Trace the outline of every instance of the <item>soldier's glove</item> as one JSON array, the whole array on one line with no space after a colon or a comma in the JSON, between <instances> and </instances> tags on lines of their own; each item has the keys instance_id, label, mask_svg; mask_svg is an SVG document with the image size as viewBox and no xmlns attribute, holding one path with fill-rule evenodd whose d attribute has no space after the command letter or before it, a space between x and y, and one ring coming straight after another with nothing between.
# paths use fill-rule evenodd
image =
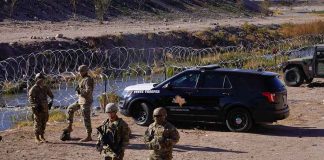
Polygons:
<instances>
[{"instance_id":1,"label":"soldier's glove","mask_svg":"<svg viewBox=\"0 0 324 160\"><path fill-rule=\"evenodd\" d=\"M53 99L51 99L48 104L48 110L51 110L51 108L53 104Z\"/></svg>"}]
</instances>

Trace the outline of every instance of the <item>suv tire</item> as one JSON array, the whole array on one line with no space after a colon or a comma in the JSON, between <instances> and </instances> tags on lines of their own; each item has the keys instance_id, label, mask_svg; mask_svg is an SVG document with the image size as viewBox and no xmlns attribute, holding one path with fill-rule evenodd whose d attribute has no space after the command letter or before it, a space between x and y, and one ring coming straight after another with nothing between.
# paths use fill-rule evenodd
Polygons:
<instances>
[{"instance_id":1,"label":"suv tire","mask_svg":"<svg viewBox=\"0 0 324 160\"><path fill-rule=\"evenodd\" d=\"M135 103L135 106L133 106L132 113L131 112L132 117L134 120L136 124L143 126L148 126L152 121L152 110L149 104L145 102L138 102L140 103Z\"/></svg>"},{"instance_id":2,"label":"suv tire","mask_svg":"<svg viewBox=\"0 0 324 160\"><path fill-rule=\"evenodd\" d=\"M252 126L253 123L252 120L250 113L245 109L243 108L233 108L235 109L231 109L226 116L226 125L229 130L233 132L245 132L249 130Z\"/></svg>"},{"instance_id":3,"label":"suv tire","mask_svg":"<svg viewBox=\"0 0 324 160\"><path fill-rule=\"evenodd\" d=\"M303 82L304 81L304 77L302 73L299 68L296 67L292 67L294 68L287 69L284 74L284 80L287 86L297 87L301 85Z\"/></svg>"}]
</instances>

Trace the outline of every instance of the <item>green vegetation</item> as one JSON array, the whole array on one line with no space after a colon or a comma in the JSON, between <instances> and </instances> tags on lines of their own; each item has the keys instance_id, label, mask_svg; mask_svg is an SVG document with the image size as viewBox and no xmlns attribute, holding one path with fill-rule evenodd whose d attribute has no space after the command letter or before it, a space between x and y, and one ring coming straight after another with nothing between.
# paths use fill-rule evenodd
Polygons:
<instances>
[{"instance_id":1,"label":"green vegetation","mask_svg":"<svg viewBox=\"0 0 324 160\"><path fill-rule=\"evenodd\" d=\"M320 11L313 11L313 13L323 15L324 14L324 10Z\"/></svg>"},{"instance_id":2,"label":"green vegetation","mask_svg":"<svg viewBox=\"0 0 324 160\"><path fill-rule=\"evenodd\" d=\"M61 110L54 110L50 112L49 115L49 121L52 122L64 122L66 119L67 118L65 112L64 112Z\"/></svg>"}]
</instances>

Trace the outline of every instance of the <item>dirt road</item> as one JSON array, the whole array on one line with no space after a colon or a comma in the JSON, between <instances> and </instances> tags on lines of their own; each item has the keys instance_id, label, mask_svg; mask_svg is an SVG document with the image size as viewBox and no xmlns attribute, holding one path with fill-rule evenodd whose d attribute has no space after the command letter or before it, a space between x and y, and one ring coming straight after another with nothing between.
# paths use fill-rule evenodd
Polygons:
<instances>
[{"instance_id":1,"label":"dirt road","mask_svg":"<svg viewBox=\"0 0 324 160\"><path fill-rule=\"evenodd\" d=\"M289 118L274 124L260 125L256 127L249 133L235 133L227 131L224 126L218 125L195 123L183 124L179 123L175 124L178 128L181 136L179 143L174 147L174 160L188 160L197 159L201 160L222 159L245 159L258 159L276 160L280 159L291 160L319 160L323 159L324 154L323 150L324 146L324 80L315 79L314 83L297 88L288 87L288 99L291 112ZM26 127L19 129L13 129L0 133L3 139L0 143L0 159L12 160L31 159L52 159L79 160L100 159L99 153L95 151L95 141L84 143L77 142L78 138L85 136L85 131L80 121L76 122L74 131L72 136L76 140L64 142L59 141L60 131L66 124L54 123L50 123L46 131L46 135L50 142L46 144L42 144L38 145L34 143L33 136L32 127ZM129 146L125 154L125 159L143 160L147 158L149 153L143 142L143 134L146 128L137 125L129 118L124 117L132 130L132 138ZM105 114L101 113L93 118L93 126L99 125L105 118ZM96 138L94 134L93 138Z\"/></svg>"},{"instance_id":2,"label":"dirt road","mask_svg":"<svg viewBox=\"0 0 324 160\"><path fill-rule=\"evenodd\" d=\"M315 11L324 11L324 5L320 5L316 6L309 6L289 8L285 7L271 8L282 14L269 17L251 17L245 18L239 17L220 19L210 19L196 17L191 20L187 19L166 22L153 20L139 21L131 19L117 19L107 22L103 25L99 25L98 22L80 21L47 22L36 22L0 22L0 43L22 42L45 41L46 37L54 37L58 34L62 34L66 37L71 38L81 37L98 36L110 34L131 34L153 32L163 32L173 30L181 30L194 31L203 30L216 25L214 24L237 26L244 24L246 22L257 25L276 24L289 23L287 22L296 23L301 23L310 22L318 20L324 20L324 16L319 16L310 12ZM38 39L31 39L32 35L40 38ZM62 38L57 40L63 40Z\"/></svg>"}]
</instances>

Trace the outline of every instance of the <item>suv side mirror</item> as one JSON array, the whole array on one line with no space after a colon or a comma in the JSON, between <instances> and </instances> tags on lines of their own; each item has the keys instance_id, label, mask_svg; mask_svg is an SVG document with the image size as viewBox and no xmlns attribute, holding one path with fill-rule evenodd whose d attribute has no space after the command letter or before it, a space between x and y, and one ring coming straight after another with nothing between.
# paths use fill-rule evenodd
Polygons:
<instances>
[{"instance_id":1,"label":"suv side mirror","mask_svg":"<svg viewBox=\"0 0 324 160\"><path fill-rule=\"evenodd\" d=\"M169 90L171 90L173 87L174 86L170 83L169 83L165 85L165 88Z\"/></svg>"}]
</instances>

